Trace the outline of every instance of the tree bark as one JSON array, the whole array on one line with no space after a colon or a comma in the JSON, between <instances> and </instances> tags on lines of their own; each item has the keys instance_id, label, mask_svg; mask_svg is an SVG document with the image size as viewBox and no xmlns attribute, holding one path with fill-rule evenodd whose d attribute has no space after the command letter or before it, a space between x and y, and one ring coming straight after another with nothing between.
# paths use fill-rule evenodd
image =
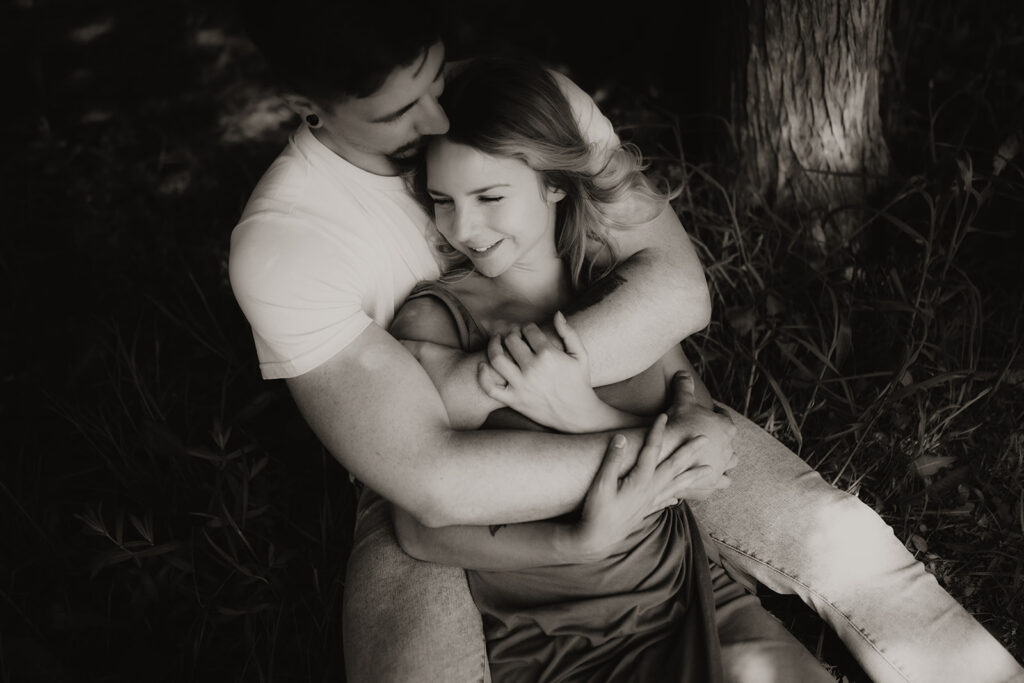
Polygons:
<instances>
[{"instance_id":1,"label":"tree bark","mask_svg":"<svg viewBox=\"0 0 1024 683\"><path fill-rule=\"evenodd\" d=\"M746 0L746 54L741 54L732 78L732 117L739 156L740 184L749 203L817 212L863 203L889 169L890 156L883 137L879 109L879 67L887 29L888 0ZM840 233L848 233L850 223L837 213Z\"/></svg>"}]
</instances>

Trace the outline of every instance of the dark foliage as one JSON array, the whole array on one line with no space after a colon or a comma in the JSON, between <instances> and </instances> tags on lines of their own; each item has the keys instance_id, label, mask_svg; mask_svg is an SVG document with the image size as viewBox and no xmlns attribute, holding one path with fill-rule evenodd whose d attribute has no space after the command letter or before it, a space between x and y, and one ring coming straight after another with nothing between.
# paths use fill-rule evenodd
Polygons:
<instances>
[{"instance_id":1,"label":"dark foliage","mask_svg":"<svg viewBox=\"0 0 1024 683\"><path fill-rule=\"evenodd\" d=\"M259 380L249 331L232 297L225 273L229 234L249 193L294 124L265 85L262 63L242 35L230 3L181 0L158 3L17 0L2 11L0 48L8 82L2 178L7 217L0 238L4 307L1 425L9 436L0 467L0 681L343 680L339 610L354 504L346 475L310 434L282 385ZM689 46L701 34L702 8L631 7L631 16L614 22L555 3L540 8L493 1L451 4L449 47L457 58L488 48L530 51L566 67L666 174L688 183L677 207L700 246L715 296L716 318L708 332L688 342L714 392L789 443L831 480L872 504L948 588L1020 658L1024 653L1024 367L1021 362L1020 211L1024 185L1017 149L1024 140L1024 14L1017 3L894 2L883 114L896 165L890 188L856 242L822 266L805 255L799 226L771 215L731 215L725 170L710 155L687 158L680 143L716 125L688 95L694 78L712 67ZM810 617L782 604L813 649L824 631Z\"/></svg>"}]
</instances>

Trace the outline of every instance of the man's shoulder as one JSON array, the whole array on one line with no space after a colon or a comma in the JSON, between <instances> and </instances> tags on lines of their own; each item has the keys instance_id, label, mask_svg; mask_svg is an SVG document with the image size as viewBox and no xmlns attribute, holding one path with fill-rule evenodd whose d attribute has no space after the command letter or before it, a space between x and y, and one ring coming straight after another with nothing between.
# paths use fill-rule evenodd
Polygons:
<instances>
[{"instance_id":1,"label":"man's shoulder","mask_svg":"<svg viewBox=\"0 0 1024 683\"><path fill-rule=\"evenodd\" d=\"M319 251L328 245L346 242L346 236L365 228L371 222L358 190L329 175L308 160L294 144L290 144L275 160L262 176L251 194L231 235L232 259L236 252L271 249L286 255L293 252L304 256L310 250Z\"/></svg>"},{"instance_id":2,"label":"man's shoulder","mask_svg":"<svg viewBox=\"0 0 1024 683\"><path fill-rule=\"evenodd\" d=\"M251 193L241 216L240 223L251 216L261 213L276 215L315 215L327 213L335 214L354 209L358 204L358 189L349 187L316 164L292 141L272 163L264 173Z\"/></svg>"},{"instance_id":3,"label":"man's shoulder","mask_svg":"<svg viewBox=\"0 0 1024 683\"><path fill-rule=\"evenodd\" d=\"M590 95L580 87L569 77L563 73L554 69L548 69L549 74L558 86L570 106L583 139L596 148L597 154L594 165L597 169L603 164L611 150L619 146L620 141L612 123L607 119Z\"/></svg>"},{"instance_id":4,"label":"man's shoulder","mask_svg":"<svg viewBox=\"0 0 1024 683\"><path fill-rule=\"evenodd\" d=\"M363 270L360 264L368 260L367 250L373 246L361 236L361 226L366 223L357 200L343 189L337 187L330 198L313 187L318 181L304 172L300 166L275 162L258 184L231 234L229 256L229 277L237 293L266 293L267 287L289 289L311 281L336 282Z\"/></svg>"}]
</instances>

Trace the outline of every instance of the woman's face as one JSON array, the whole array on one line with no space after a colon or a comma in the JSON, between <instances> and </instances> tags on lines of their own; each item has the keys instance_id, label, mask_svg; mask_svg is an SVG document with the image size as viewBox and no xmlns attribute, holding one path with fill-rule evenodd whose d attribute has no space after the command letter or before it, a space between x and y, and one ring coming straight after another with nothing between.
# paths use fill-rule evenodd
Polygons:
<instances>
[{"instance_id":1,"label":"woman's face","mask_svg":"<svg viewBox=\"0 0 1024 683\"><path fill-rule=\"evenodd\" d=\"M427 189L433 201L436 227L449 243L472 261L477 271L488 277L497 277L511 268L529 268L532 263L557 257L554 234L556 202L563 196L561 192L545 187L542 176L518 159L492 156L471 147L440 138L430 143L426 157Z\"/></svg>"}]
</instances>

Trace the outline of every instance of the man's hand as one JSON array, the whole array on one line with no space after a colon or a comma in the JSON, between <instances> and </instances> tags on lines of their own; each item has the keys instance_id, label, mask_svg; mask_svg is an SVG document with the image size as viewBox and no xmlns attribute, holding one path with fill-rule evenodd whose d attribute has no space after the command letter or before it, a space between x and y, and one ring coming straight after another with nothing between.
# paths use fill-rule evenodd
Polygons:
<instances>
[{"instance_id":1,"label":"man's hand","mask_svg":"<svg viewBox=\"0 0 1024 683\"><path fill-rule=\"evenodd\" d=\"M604 459L586 495L579 520L572 529L574 551L579 554L580 562L596 561L610 555L628 536L641 527L647 517L692 496L692 492L706 485L702 483L709 478L710 466L696 464L700 453L707 445L709 439L699 436L689 440L675 451L671 457L658 463L664 441L667 415L659 414L646 435L643 447L635 458L628 457L623 436L617 434L610 442ZM690 464L680 475L676 473L675 466L684 466Z\"/></svg>"},{"instance_id":2,"label":"man's hand","mask_svg":"<svg viewBox=\"0 0 1024 683\"><path fill-rule=\"evenodd\" d=\"M737 429L728 414L701 406L694 396L694 379L688 373L680 371L675 374L670 384L670 402L666 427L665 442L668 447L662 449L662 463L658 466L668 466L679 475L695 466L703 466L702 476L691 483L686 494L679 497L689 500L703 500L718 490L728 487L731 483L726 473L738 463L731 443ZM691 453L672 449L673 444L686 444L688 440L699 436L707 440L694 459Z\"/></svg>"}]
</instances>

